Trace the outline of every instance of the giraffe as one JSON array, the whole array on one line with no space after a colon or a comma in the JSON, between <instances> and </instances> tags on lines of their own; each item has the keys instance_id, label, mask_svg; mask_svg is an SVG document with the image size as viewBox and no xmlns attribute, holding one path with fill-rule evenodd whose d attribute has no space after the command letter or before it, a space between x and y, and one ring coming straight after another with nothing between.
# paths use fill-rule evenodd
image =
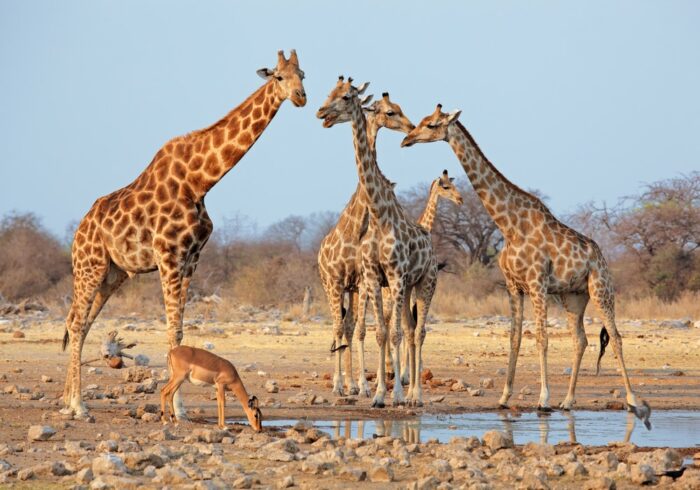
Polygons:
<instances>
[{"instance_id":1,"label":"giraffe","mask_svg":"<svg viewBox=\"0 0 700 490\"><path fill-rule=\"evenodd\" d=\"M623 359L622 340L615 323L615 300L611 274L601 250L593 240L573 230L556 219L545 205L536 197L524 191L506 179L484 155L469 132L458 120L461 111L444 114L439 103L436 110L424 119L402 142L402 146L435 141L447 141L459 160L482 203L504 236L504 246L499 257L499 265L505 277L511 310L510 352L506 382L500 404L504 408L511 394L521 340L524 295L529 294L535 311L541 380L541 387L538 409L550 412L547 376L547 295L559 296L566 312L573 339L574 351L571 376L567 395L560 405L563 410L570 410L575 402L575 388L581 360L587 344L582 316L591 297L611 333L613 350L618 360L625 387L628 407L650 428L649 418L651 410L646 401L639 402L632 389Z\"/></svg>"},{"instance_id":2,"label":"giraffe","mask_svg":"<svg viewBox=\"0 0 700 490\"><path fill-rule=\"evenodd\" d=\"M341 330L346 343L345 356L345 372L349 378L346 387L350 395L362 392L369 397L369 387L364 372L364 344L365 332L364 328L358 331L360 374L356 385L352 377L352 343L355 326L353 316L354 296L359 286L358 252L361 237L366 231L369 219L366 196L358 182L357 189L342 212L336 225L322 240L318 255L319 271L333 317L335 339ZM391 101L388 92L383 92L382 98L365 107L372 97L370 95L362 101L367 123L367 140L371 151L375 151L377 133L382 128L387 128L407 134L414 126L404 114L400 106ZM340 360L336 359L333 383L333 394L343 396L343 374L340 368ZM343 307L343 297L345 292L349 292L349 305L347 309ZM335 347L337 359L341 356L343 348ZM346 118L337 122L345 122L350 119Z\"/></svg>"},{"instance_id":3,"label":"giraffe","mask_svg":"<svg viewBox=\"0 0 700 490\"><path fill-rule=\"evenodd\" d=\"M146 169L129 185L97 200L77 227L72 247L73 283L73 300L67 317L63 345L64 351L70 338L71 352L64 393L65 411L80 417L89 415L81 397L81 354L84 341L91 325L110 296L129 276L159 270L166 312L170 348L176 347L182 340L182 323L187 291L201 251L212 231L212 223L203 204L205 195L246 153L260 136L287 98L298 108L307 104L302 81L305 76L300 68L296 52L292 50L288 60L280 50L275 69L262 68L257 73L267 81L243 102L222 119L211 126L171 140L160 149ZM177 396L178 416L185 417L184 410Z\"/></svg>"},{"instance_id":4,"label":"giraffe","mask_svg":"<svg viewBox=\"0 0 700 490\"><path fill-rule=\"evenodd\" d=\"M399 204L392 187L381 175L376 162L376 156L367 143L366 120L361 105L359 96L366 90L367 82L359 87L352 86L352 78L345 82L342 76L317 113L317 117L324 120L323 127L331 127L341 120L351 119L357 168L361 186L367 197L370 220L367 232L363 239L361 247L362 279L369 294L378 323L377 334L380 356L377 378L377 388L372 403L372 407L383 407L386 393L385 368L385 350L388 332L396 353L403 333L401 318L408 313L410 293L415 287L417 300L417 325L404 322L409 349L410 369L409 404L422 405L422 387L416 381L416 358L420 359L423 337L415 335L415 330L424 331L424 326L437 278L437 264L428 232L409 218ZM388 283L392 298L391 331L387 332L382 310L381 286L384 276ZM405 402L400 376L395 376L392 397L394 406ZM393 360L395 373L400 373L399 356L395 355ZM336 343L341 342L341 332L335 331Z\"/></svg>"},{"instance_id":5,"label":"giraffe","mask_svg":"<svg viewBox=\"0 0 700 490\"><path fill-rule=\"evenodd\" d=\"M449 177L448 170L443 170L442 175L434 180L431 184L428 197L425 208L416 223L431 233L438 208L439 198L448 200L459 206L463 204L463 199L459 190L454 183L454 177ZM407 385L410 380L409 372L407 368L408 364L408 350L402 341L403 358L404 362L402 363L403 369L401 379L402 384ZM418 373L422 373L422 364L418 368ZM409 321L415 321L412 317Z\"/></svg>"}]
</instances>

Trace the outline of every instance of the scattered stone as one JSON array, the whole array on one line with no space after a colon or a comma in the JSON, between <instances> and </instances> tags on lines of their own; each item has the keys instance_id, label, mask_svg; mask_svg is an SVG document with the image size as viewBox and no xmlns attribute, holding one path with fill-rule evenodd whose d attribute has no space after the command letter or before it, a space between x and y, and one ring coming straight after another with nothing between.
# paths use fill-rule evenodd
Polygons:
<instances>
[{"instance_id":1,"label":"scattered stone","mask_svg":"<svg viewBox=\"0 0 700 490\"><path fill-rule=\"evenodd\" d=\"M202 348L208 350L214 350L215 347L213 343L209 342L203 342L202 344Z\"/></svg>"},{"instance_id":2,"label":"scattered stone","mask_svg":"<svg viewBox=\"0 0 700 490\"><path fill-rule=\"evenodd\" d=\"M118 442L110 439L109 440L105 440L100 442L97 447L97 451L104 452L117 452L118 448Z\"/></svg>"},{"instance_id":3,"label":"scattered stone","mask_svg":"<svg viewBox=\"0 0 700 490\"><path fill-rule=\"evenodd\" d=\"M340 469L339 476L342 478L353 481L365 481L367 478L367 472L361 468L353 467L343 467Z\"/></svg>"},{"instance_id":4,"label":"scattered stone","mask_svg":"<svg viewBox=\"0 0 700 490\"><path fill-rule=\"evenodd\" d=\"M428 400L432 403L439 403L445 400L445 395L440 395L438 396L432 397Z\"/></svg>"},{"instance_id":5,"label":"scattered stone","mask_svg":"<svg viewBox=\"0 0 700 490\"><path fill-rule=\"evenodd\" d=\"M287 488L292 487L295 485L295 481L293 476L292 475L288 475L282 479L277 485L278 490L279 489L283 489Z\"/></svg>"},{"instance_id":6,"label":"scattered stone","mask_svg":"<svg viewBox=\"0 0 700 490\"><path fill-rule=\"evenodd\" d=\"M496 375L502 376L506 374L506 369L504 368L498 368L496 372Z\"/></svg>"},{"instance_id":7,"label":"scattered stone","mask_svg":"<svg viewBox=\"0 0 700 490\"><path fill-rule=\"evenodd\" d=\"M152 378L152 374L150 370L143 366L133 366L126 369L123 373L123 381L129 383L129 382L138 383L142 382L147 379Z\"/></svg>"},{"instance_id":8,"label":"scattered stone","mask_svg":"<svg viewBox=\"0 0 700 490\"><path fill-rule=\"evenodd\" d=\"M634 483L642 485L652 483L656 480L656 476L652 467L646 464L637 464L632 466L630 473L630 478L632 481Z\"/></svg>"},{"instance_id":9,"label":"scattered stone","mask_svg":"<svg viewBox=\"0 0 700 490\"><path fill-rule=\"evenodd\" d=\"M127 469L121 457L111 453L105 453L92 460L92 470L94 475L106 475L123 474L127 473Z\"/></svg>"},{"instance_id":10,"label":"scattered stone","mask_svg":"<svg viewBox=\"0 0 700 490\"><path fill-rule=\"evenodd\" d=\"M621 396L621 391L618 389L614 389L612 392L612 397L616 399L619 399Z\"/></svg>"},{"instance_id":11,"label":"scattered stone","mask_svg":"<svg viewBox=\"0 0 700 490\"><path fill-rule=\"evenodd\" d=\"M587 476L588 472L584 465L578 461L573 462L569 463L565 466L565 470L566 474L573 477L582 476Z\"/></svg>"},{"instance_id":12,"label":"scattered stone","mask_svg":"<svg viewBox=\"0 0 700 490\"><path fill-rule=\"evenodd\" d=\"M464 363L464 358L461 356L457 356L453 361L453 365L457 366L465 364Z\"/></svg>"},{"instance_id":13,"label":"scattered stone","mask_svg":"<svg viewBox=\"0 0 700 490\"><path fill-rule=\"evenodd\" d=\"M53 382L53 378L51 376L43 375L41 377L41 381L45 383L49 383Z\"/></svg>"},{"instance_id":14,"label":"scattered stone","mask_svg":"<svg viewBox=\"0 0 700 490\"><path fill-rule=\"evenodd\" d=\"M652 468L653 472L658 475L666 472L680 469L683 463L683 458L677 450L669 448L664 449L658 449L652 452L639 452L631 454L627 459L627 464L646 465Z\"/></svg>"},{"instance_id":15,"label":"scattered stone","mask_svg":"<svg viewBox=\"0 0 700 490\"><path fill-rule=\"evenodd\" d=\"M87 484L93 481L94 477L93 471L92 471L91 467L87 467L78 471L75 476L75 481L79 484Z\"/></svg>"},{"instance_id":16,"label":"scattered stone","mask_svg":"<svg viewBox=\"0 0 700 490\"><path fill-rule=\"evenodd\" d=\"M565 375L571 375L572 373L572 369L571 367L567 367L563 369L562 374Z\"/></svg>"},{"instance_id":17,"label":"scattered stone","mask_svg":"<svg viewBox=\"0 0 700 490\"><path fill-rule=\"evenodd\" d=\"M194 440L199 442L212 443L221 443L224 437L231 436L230 432L226 430L217 430L211 429L197 428L192 431L191 435Z\"/></svg>"},{"instance_id":18,"label":"scattered stone","mask_svg":"<svg viewBox=\"0 0 700 490\"><path fill-rule=\"evenodd\" d=\"M606 402L605 409L610 410L624 410L626 406L624 402L617 400L614 400Z\"/></svg>"},{"instance_id":19,"label":"scattered stone","mask_svg":"<svg viewBox=\"0 0 700 490\"><path fill-rule=\"evenodd\" d=\"M479 388L478 389L468 388L467 390L470 396L475 397L485 396L484 395L485 393L483 389Z\"/></svg>"},{"instance_id":20,"label":"scattered stone","mask_svg":"<svg viewBox=\"0 0 700 490\"><path fill-rule=\"evenodd\" d=\"M499 431L489 431L484 434L483 439L484 444L494 451L501 449L508 448L512 448L514 444L512 438L508 436L505 432Z\"/></svg>"},{"instance_id":21,"label":"scattered stone","mask_svg":"<svg viewBox=\"0 0 700 490\"><path fill-rule=\"evenodd\" d=\"M608 477L602 476L603 477L593 478L586 481L584 486L584 490L615 490L616 486L615 481Z\"/></svg>"},{"instance_id":22,"label":"scattered stone","mask_svg":"<svg viewBox=\"0 0 700 490\"><path fill-rule=\"evenodd\" d=\"M486 377L487 378L482 378L480 381L480 386L486 389L495 387L494 386L494 381L492 378Z\"/></svg>"},{"instance_id":23,"label":"scattered stone","mask_svg":"<svg viewBox=\"0 0 700 490\"><path fill-rule=\"evenodd\" d=\"M528 386L524 386L520 391L519 393L522 395L531 395L532 393L532 389Z\"/></svg>"},{"instance_id":24,"label":"scattered stone","mask_svg":"<svg viewBox=\"0 0 700 490\"><path fill-rule=\"evenodd\" d=\"M268 393L277 393L279 392L279 388L278 383L277 381L273 379L268 379L265 384L265 388Z\"/></svg>"},{"instance_id":25,"label":"scattered stone","mask_svg":"<svg viewBox=\"0 0 700 490\"><path fill-rule=\"evenodd\" d=\"M17 330L13 332L13 338L17 339L24 338L25 338L25 334L21 330Z\"/></svg>"},{"instance_id":26,"label":"scattered stone","mask_svg":"<svg viewBox=\"0 0 700 490\"><path fill-rule=\"evenodd\" d=\"M390 482L394 481L394 473L392 468L387 464L382 464L374 466L370 469L369 474L370 481L375 482Z\"/></svg>"},{"instance_id":27,"label":"scattered stone","mask_svg":"<svg viewBox=\"0 0 700 490\"><path fill-rule=\"evenodd\" d=\"M421 374L421 379L422 383L425 383L430 380L433 379L433 374L431 370L429 369L424 369Z\"/></svg>"},{"instance_id":28,"label":"scattered stone","mask_svg":"<svg viewBox=\"0 0 700 490\"><path fill-rule=\"evenodd\" d=\"M45 441L51 438L57 432L52 427L48 426L44 426L34 425L29 428L28 433L28 439L32 441Z\"/></svg>"},{"instance_id":29,"label":"scattered stone","mask_svg":"<svg viewBox=\"0 0 700 490\"><path fill-rule=\"evenodd\" d=\"M34 471L31 467L29 468L25 468L17 472L17 479L21 481L25 481L31 479L36 475L34 475Z\"/></svg>"},{"instance_id":30,"label":"scattered stone","mask_svg":"<svg viewBox=\"0 0 700 490\"><path fill-rule=\"evenodd\" d=\"M249 475L245 475L234 480L232 484L232 488L237 489L250 489L253 484L253 478Z\"/></svg>"},{"instance_id":31,"label":"scattered stone","mask_svg":"<svg viewBox=\"0 0 700 490\"><path fill-rule=\"evenodd\" d=\"M171 485L175 485L187 482L189 479L186 473L180 469L171 465L167 465L160 468L155 471L156 476L153 480L158 483L162 484Z\"/></svg>"},{"instance_id":32,"label":"scattered stone","mask_svg":"<svg viewBox=\"0 0 700 490\"><path fill-rule=\"evenodd\" d=\"M451 391L459 392L463 392L468 390L469 386L465 381L461 379L451 385Z\"/></svg>"}]
</instances>

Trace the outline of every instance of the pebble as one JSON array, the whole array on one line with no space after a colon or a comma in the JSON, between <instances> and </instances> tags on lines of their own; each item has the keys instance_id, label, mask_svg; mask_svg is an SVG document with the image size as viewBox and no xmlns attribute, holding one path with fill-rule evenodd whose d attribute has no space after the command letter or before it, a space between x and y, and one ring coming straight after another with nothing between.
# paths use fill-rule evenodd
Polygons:
<instances>
[{"instance_id":1,"label":"pebble","mask_svg":"<svg viewBox=\"0 0 700 490\"><path fill-rule=\"evenodd\" d=\"M28 439L32 441L45 441L49 439L56 434L56 430L49 426L44 426L34 425L29 428L28 433Z\"/></svg>"},{"instance_id":2,"label":"pebble","mask_svg":"<svg viewBox=\"0 0 700 490\"><path fill-rule=\"evenodd\" d=\"M43 375L41 377L41 381L45 383L49 383L53 382L53 378L51 376Z\"/></svg>"},{"instance_id":3,"label":"pebble","mask_svg":"<svg viewBox=\"0 0 700 490\"><path fill-rule=\"evenodd\" d=\"M393 470L388 464L381 464L372 467L369 472L370 481L375 482L390 482L394 481L395 477Z\"/></svg>"},{"instance_id":4,"label":"pebble","mask_svg":"<svg viewBox=\"0 0 700 490\"><path fill-rule=\"evenodd\" d=\"M279 391L279 386L277 381L273 379L270 379L266 381L265 386L265 390L269 393L278 393Z\"/></svg>"},{"instance_id":5,"label":"pebble","mask_svg":"<svg viewBox=\"0 0 700 490\"><path fill-rule=\"evenodd\" d=\"M630 473L630 478L632 481L634 483L642 485L655 482L656 476L652 467L646 464L637 464L632 466Z\"/></svg>"},{"instance_id":6,"label":"pebble","mask_svg":"<svg viewBox=\"0 0 700 490\"><path fill-rule=\"evenodd\" d=\"M459 379L455 383L451 385L451 391L461 392L466 391L469 387L469 385L463 380Z\"/></svg>"},{"instance_id":7,"label":"pebble","mask_svg":"<svg viewBox=\"0 0 700 490\"><path fill-rule=\"evenodd\" d=\"M484 444L494 451L505 448L512 448L514 444L512 438L504 432L500 431L489 431L484 434L483 439Z\"/></svg>"},{"instance_id":8,"label":"pebble","mask_svg":"<svg viewBox=\"0 0 700 490\"><path fill-rule=\"evenodd\" d=\"M480 381L480 386L486 389L495 387L494 386L494 381L492 378L486 377L487 378L482 378Z\"/></svg>"},{"instance_id":9,"label":"pebble","mask_svg":"<svg viewBox=\"0 0 700 490\"><path fill-rule=\"evenodd\" d=\"M94 475L106 475L123 474L127 473L127 468L122 458L112 453L105 453L92 460L92 470Z\"/></svg>"}]
</instances>

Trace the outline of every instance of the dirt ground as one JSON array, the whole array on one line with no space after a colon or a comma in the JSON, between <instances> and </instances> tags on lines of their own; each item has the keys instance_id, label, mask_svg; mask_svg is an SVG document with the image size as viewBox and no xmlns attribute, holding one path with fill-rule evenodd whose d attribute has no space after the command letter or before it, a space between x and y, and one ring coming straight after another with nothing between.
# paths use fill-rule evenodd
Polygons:
<instances>
[{"instance_id":1,"label":"dirt ground","mask_svg":"<svg viewBox=\"0 0 700 490\"><path fill-rule=\"evenodd\" d=\"M0 458L12 467L0 467L1 483L17 487L51 486L70 487L79 483L80 471L106 450L122 456L127 449L144 451L158 445L183 446L194 429L217 429L210 421L217 415L212 390L184 384L184 400L194 423L164 426L160 421L137 419L147 404L159 405L159 390L163 383L167 337L163 320L131 318L101 318L94 324L84 348L83 360L99 357L99 347L107 332L117 328L125 340L139 343L131 352L148 356L159 387L152 393L136 393L124 381L125 370L112 370L100 361L83 368L83 385L93 420L72 420L59 413L67 356L61 349L64 319L48 317L17 317L0 319ZM237 366L248 392L259 397L265 419L321 419L404 418L416 415L495 410L505 381L509 344L507 319L500 317L472 319L449 323L431 322L424 347L424 366L434 377L424 384L424 407L371 409L370 399L356 395L340 401L331 393L330 326L323 322L282 322L279 314L244 309L234 322L199 319L186 321L184 344L198 346L213 343L213 352L229 359ZM299 454L313 454L314 444L352 449L359 455L362 441L315 442L298 435L308 428L286 432L268 428L257 448L251 429L236 424L223 442L210 443L197 454L207 456L209 464L200 463L205 476L188 474L186 480L162 474L144 476L143 468L130 468L119 476L109 475L82 483L96 487L187 485L210 488L218 482L234 485L216 471L216 456L235 467L236 487L281 487L286 484L310 488L343 488L357 481L377 487L415 488L469 488L477 483L498 488L547 486L568 489L607 475L602 473L550 475L531 484L531 475L509 475L502 465L487 462L497 456L491 449L481 445L481 480L453 461L449 480L433 467L450 445L421 440L418 445L377 439L366 444L379 445L363 459L335 455L347 463L316 468L308 461L281 462L260 455L264 444L297 437ZM658 321L619 321L625 359L636 394L656 409L700 409L700 328L667 326ZM624 390L611 347L603 359L601 376L594 376L600 325L589 320L586 328L589 343L578 382L576 409L599 410L623 408ZM533 324L526 322L510 410L534 410L539 395L539 365ZM555 408L566 394L569 378L565 370L571 365L572 339L563 319L553 318L549 333L549 362L551 405ZM482 378L492 378L495 386L484 388L481 397L450 389L459 379L477 389ZM32 425L50 425L57 433L46 441L28 442L27 431ZM375 372L378 355L374 331L370 329L366 338L368 371ZM555 452L592 457L604 448L555 446ZM227 400L227 417L241 417L243 413L233 396ZM391 467L392 475L383 480L382 471L361 463L375 459L377 464ZM399 446L410 451L410 466L399 464L396 452ZM514 465L523 464L526 451L522 448L500 450L513 452ZM632 477L623 475L615 480L618 489L634 485ZM42 463L62 461L65 471L42 468ZM280 392L266 393L265 382L276 379ZM69 450L66 441L82 441L83 448ZM29 467L34 475L23 481L17 474ZM655 483L672 484L670 477L656 475ZM688 448L680 453L691 456L699 449ZM342 466L357 470L357 475L342 471ZM389 444L382 459L382 443ZM192 464L205 461L192 456Z\"/></svg>"}]
</instances>

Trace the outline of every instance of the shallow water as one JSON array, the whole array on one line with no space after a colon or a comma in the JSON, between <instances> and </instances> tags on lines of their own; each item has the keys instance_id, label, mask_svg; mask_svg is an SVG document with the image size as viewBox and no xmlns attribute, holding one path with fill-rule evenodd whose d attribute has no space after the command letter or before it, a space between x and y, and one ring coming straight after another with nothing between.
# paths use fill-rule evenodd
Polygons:
<instances>
[{"instance_id":1,"label":"shallow water","mask_svg":"<svg viewBox=\"0 0 700 490\"><path fill-rule=\"evenodd\" d=\"M524 412L519 414L496 412L484 412L444 415L429 415L403 420L308 420L316 427L327 432L333 437L369 438L388 435L401 438L409 442L424 442L430 438L445 442L454 437L482 436L486 431L501 430L511 434L516 445L534 442L554 444L562 442L576 442L586 445L600 446L617 441L629 441L641 447L700 447L700 411L662 410L652 412L653 429L649 431L630 413L619 411L592 411L554 412L550 414L539 414L535 412ZM264 426L293 426L298 420L265 420Z\"/></svg>"}]
</instances>

